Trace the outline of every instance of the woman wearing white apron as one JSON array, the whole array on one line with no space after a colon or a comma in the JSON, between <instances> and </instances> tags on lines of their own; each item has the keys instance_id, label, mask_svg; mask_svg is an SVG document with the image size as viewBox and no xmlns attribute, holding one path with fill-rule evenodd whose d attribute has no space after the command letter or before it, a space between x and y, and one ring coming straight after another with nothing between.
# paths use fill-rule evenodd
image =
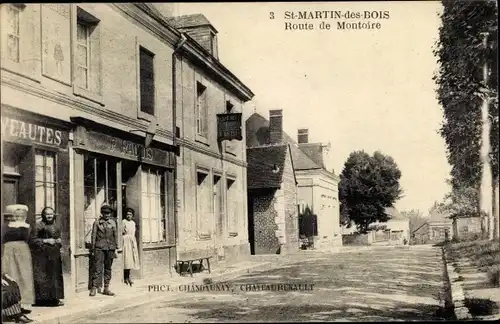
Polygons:
<instances>
[{"instance_id":1,"label":"woman wearing white apron","mask_svg":"<svg viewBox=\"0 0 500 324\"><path fill-rule=\"evenodd\" d=\"M123 248L124 270L124 283L132 286L133 282L130 277L130 271L140 269L140 265L138 249L137 243L135 235L136 229L136 224L133 219L135 213L132 208L127 208L123 222Z\"/></svg>"}]
</instances>

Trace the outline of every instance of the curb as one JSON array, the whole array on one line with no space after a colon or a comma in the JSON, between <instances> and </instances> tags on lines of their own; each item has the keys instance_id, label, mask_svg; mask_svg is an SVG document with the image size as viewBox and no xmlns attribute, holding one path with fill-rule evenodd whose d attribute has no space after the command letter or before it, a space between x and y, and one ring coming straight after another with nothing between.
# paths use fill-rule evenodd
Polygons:
<instances>
[{"instance_id":1,"label":"curb","mask_svg":"<svg viewBox=\"0 0 500 324\"><path fill-rule=\"evenodd\" d=\"M177 292L169 294L152 294L146 289L147 285L146 285L141 292L127 296L128 298L121 298L112 303L98 306L92 309L72 310L71 313L60 316L55 315L49 318L49 316L40 320L35 319L33 323L42 324L53 324L74 323L94 313L104 313L108 314L125 309L133 307L137 307L157 300L167 300L174 299L182 294L181 292ZM209 278L214 281L229 280L257 269L260 271L273 268L273 262L262 262L248 267L247 267L212 275L196 278L181 284L185 285L202 284L205 278Z\"/></svg>"},{"instance_id":2,"label":"curb","mask_svg":"<svg viewBox=\"0 0 500 324\"><path fill-rule=\"evenodd\" d=\"M445 277L447 287L449 287L449 292L445 296L445 305L450 306L453 308L455 316L457 320L464 320L473 319L468 309L465 305L465 296L463 288L463 283L457 280L459 277L452 264L448 264L447 259L450 260L449 252L444 245L442 248L445 273Z\"/></svg>"}]
</instances>

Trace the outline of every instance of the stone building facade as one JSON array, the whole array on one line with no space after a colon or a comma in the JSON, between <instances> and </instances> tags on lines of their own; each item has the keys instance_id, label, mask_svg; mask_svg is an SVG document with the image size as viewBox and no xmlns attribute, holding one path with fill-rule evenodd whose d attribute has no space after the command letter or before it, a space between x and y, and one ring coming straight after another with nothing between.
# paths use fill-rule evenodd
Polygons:
<instances>
[{"instance_id":1,"label":"stone building facade","mask_svg":"<svg viewBox=\"0 0 500 324\"><path fill-rule=\"evenodd\" d=\"M282 124L274 121L274 111L270 112L269 120L256 113L250 116L246 121L247 137L247 147L250 148L271 143L287 144L291 154L295 177L297 182L297 211L303 214L307 206L316 217L316 234L313 238L315 249L329 249L342 245L342 234L340 224L340 214L338 192L339 177L326 169L325 163L326 147L321 143L309 143L309 129L298 129L297 142L282 130Z\"/></svg>"},{"instance_id":2,"label":"stone building facade","mask_svg":"<svg viewBox=\"0 0 500 324\"><path fill-rule=\"evenodd\" d=\"M54 207L63 235L63 266L67 292L88 289L90 229L104 202L113 206L120 233L124 207L134 207L141 264L141 269L134 274L136 278L171 272L178 256L179 237L186 241L183 230L190 213L182 205L193 203L182 198L194 194L184 192L185 180L194 179L197 162L185 156L198 156L197 160L210 161L200 166L209 168L210 177L214 174L213 168L218 162L222 181L227 181L228 175L235 177L235 199L246 201L245 149L238 142L232 147L223 142L224 150L236 152L226 159L214 148L212 130L216 128L214 110L205 119L209 130L209 143L204 143L189 151L186 147L195 146L193 105L183 104L195 96L195 79L208 89L210 106L224 111L228 101L239 111L243 102L254 94L192 37L177 30L163 13L174 12L165 4L82 3L78 4L2 4L2 40L10 39L2 43L1 109L2 113L2 192L2 210L7 203L22 203L29 206L32 226L36 221L43 206ZM114 264L114 284L119 284L122 276L122 259L120 250ZM246 230L237 230L241 235L227 244L244 245ZM246 210L243 206L236 214L246 221Z\"/></svg>"}]
</instances>

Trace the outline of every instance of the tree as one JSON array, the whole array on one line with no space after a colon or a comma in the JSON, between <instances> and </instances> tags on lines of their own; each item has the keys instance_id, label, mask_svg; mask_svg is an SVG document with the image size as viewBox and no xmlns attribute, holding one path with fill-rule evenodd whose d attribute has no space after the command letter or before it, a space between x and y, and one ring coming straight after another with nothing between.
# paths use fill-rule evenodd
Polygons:
<instances>
[{"instance_id":1,"label":"tree","mask_svg":"<svg viewBox=\"0 0 500 324\"><path fill-rule=\"evenodd\" d=\"M442 24L434 53L438 57L439 71L434 78L438 86L437 91L438 100L443 109L445 119L440 131L447 145L447 157L452 169L452 191L469 190L480 190L484 193L475 200L478 206L483 205L483 210L496 218L497 234L498 236L498 206L492 203L490 198L498 195L499 158L499 139L498 135L499 127L497 91L498 78L497 67L498 44L497 39L497 5L495 1L454 1L444 0L443 2ZM490 231L494 228L490 225Z\"/></svg>"},{"instance_id":2,"label":"tree","mask_svg":"<svg viewBox=\"0 0 500 324\"><path fill-rule=\"evenodd\" d=\"M410 234L411 234L422 225L427 221L427 219L423 217L423 213L419 210L411 209L412 210L405 211L401 211L402 215L409 220L409 226Z\"/></svg>"},{"instance_id":3,"label":"tree","mask_svg":"<svg viewBox=\"0 0 500 324\"><path fill-rule=\"evenodd\" d=\"M385 209L392 206L401 197L402 193L399 182L401 176L401 172L392 157L387 156L377 151L371 156L363 151L355 151L350 154L344 165L343 171L340 176L339 191L340 206L342 218L344 223L354 222L357 228L360 233L366 233L370 224L377 221L382 222L389 220L390 216L386 214Z\"/></svg>"}]
</instances>

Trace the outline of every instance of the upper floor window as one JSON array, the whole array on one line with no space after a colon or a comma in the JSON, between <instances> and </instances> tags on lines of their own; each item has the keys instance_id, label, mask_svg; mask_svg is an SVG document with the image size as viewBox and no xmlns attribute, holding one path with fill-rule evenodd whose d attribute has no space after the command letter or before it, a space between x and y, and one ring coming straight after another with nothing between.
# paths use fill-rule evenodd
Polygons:
<instances>
[{"instance_id":1,"label":"upper floor window","mask_svg":"<svg viewBox=\"0 0 500 324\"><path fill-rule=\"evenodd\" d=\"M7 57L12 61L18 63L20 62L20 19L21 9L19 6L10 4L7 8L7 31Z\"/></svg>"},{"instance_id":2,"label":"upper floor window","mask_svg":"<svg viewBox=\"0 0 500 324\"><path fill-rule=\"evenodd\" d=\"M208 129L207 126L208 112L207 99L206 97L207 89L204 85L197 81L196 88L197 95L196 108L196 128L197 134L207 138Z\"/></svg>"},{"instance_id":3,"label":"upper floor window","mask_svg":"<svg viewBox=\"0 0 500 324\"><path fill-rule=\"evenodd\" d=\"M154 70L154 54L142 47L140 47L139 56L140 54L140 111L147 114L154 115L155 109L155 93Z\"/></svg>"},{"instance_id":4,"label":"upper floor window","mask_svg":"<svg viewBox=\"0 0 500 324\"><path fill-rule=\"evenodd\" d=\"M77 10L76 22L73 49L74 53L73 67L74 73L74 89L76 94L101 103L102 88L101 61L100 38L100 20L91 14L78 7Z\"/></svg>"},{"instance_id":5,"label":"upper floor window","mask_svg":"<svg viewBox=\"0 0 500 324\"><path fill-rule=\"evenodd\" d=\"M218 56L217 41L217 37L215 33L211 32L210 33L210 45L211 51L213 56L217 58Z\"/></svg>"},{"instance_id":6,"label":"upper floor window","mask_svg":"<svg viewBox=\"0 0 500 324\"><path fill-rule=\"evenodd\" d=\"M89 26L80 20L77 24L77 44L76 67L76 84L80 87L88 90L89 86L90 46L91 46L89 39Z\"/></svg>"}]
</instances>

